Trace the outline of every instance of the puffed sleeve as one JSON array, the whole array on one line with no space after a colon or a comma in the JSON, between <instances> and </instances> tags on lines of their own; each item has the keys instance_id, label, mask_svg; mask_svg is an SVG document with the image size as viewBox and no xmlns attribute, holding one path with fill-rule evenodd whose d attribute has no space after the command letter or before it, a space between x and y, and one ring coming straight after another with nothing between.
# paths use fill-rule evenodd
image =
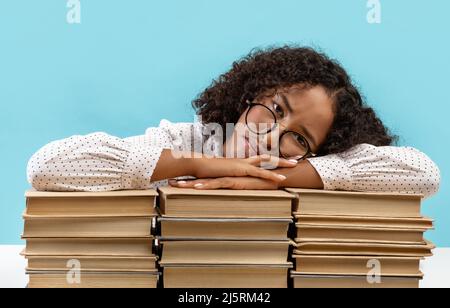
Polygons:
<instances>
[{"instance_id":1,"label":"puffed sleeve","mask_svg":"<svg viewBox=\"0 0 450 308\"><path fill-rule=\"evenodd\" d=\"M101 132L83 136L79 135L49 143L35 153L28 162L27 171L28 182L37 190L48 191L106 191L140 189L147 189L152 187L151 178L164 146L152 145L144 141L140 142L118 138Z\"/></svg>"},{"instance_id":2,"label":"puffed sleeve","mask_svg":"<svg viewBox=\"0 0 450 308\"><path fill-rule=\"evenodd\" d=\"M412 194L423 194L426 198L436 194L439 189L440 183L440 172L438 167L428 156L416 149L411 147L396 147L390 146L378 147L368 144L360 144L345 152L320 157L308 158L308 160L320 175L323 182L325 190L338 190L372 192L388 192Z\"/></svg>"}]
</instances>

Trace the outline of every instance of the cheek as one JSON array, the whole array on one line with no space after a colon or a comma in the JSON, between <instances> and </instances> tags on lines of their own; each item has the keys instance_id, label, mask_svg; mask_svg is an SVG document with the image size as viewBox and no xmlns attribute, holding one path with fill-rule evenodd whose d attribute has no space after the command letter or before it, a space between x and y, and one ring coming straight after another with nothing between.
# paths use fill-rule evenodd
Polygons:
<instances>
[{"instance_id":1,"label":"cheek","mask_svg":"<svg viewBox=\"0 0 450 308\"><path fill-rule=\"evenodd\" d=\"M238 136L242 136L245 135L246 129L246 110L240 117L236 123L232 123L234 124L234 130L232 134L232 135L235 140Z\"/></svg>"},{"instance_id":2,"label":"cheek","mask_svg":"<svg viewBox=\"0 0 450 308\"><path fill-rule=\"evenodd\" d=\"M247 110L246 110L241 114L240 118L239 118L237 123L241 124L245 124L246 120L246 118Z\"/></svg>"},{"instance_id":3,"label":"cheek","mask_svg":"<svg viewBox=\"0 0 450 308\"><path fill-rule=\"evenodd\" d=\"M331 130L333 123L334 119L334 115L333 117L330 117L324 121L322 121L322 125L319 128L320 133L319 135L320 141L319 139L320 144L324 144L322 143L326 141L326 138Z\"/></svg>"}]
</instances>

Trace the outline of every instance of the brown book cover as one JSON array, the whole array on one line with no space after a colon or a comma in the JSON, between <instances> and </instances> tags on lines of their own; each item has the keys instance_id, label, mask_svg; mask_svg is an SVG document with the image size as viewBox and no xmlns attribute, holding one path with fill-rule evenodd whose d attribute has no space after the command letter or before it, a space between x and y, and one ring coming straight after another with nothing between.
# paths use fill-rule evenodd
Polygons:
<instances>
[{"instance_id":1,"label":"brown book cover","mask_svg":"<svg viewBox=\"0 0 450 308\"><path fill-rule=\"evenodd\" d=\"M342 243L329 241L331 242L314 242L296 243L295 246L294 254L301 255L309 255L352 256L387 256L410 257L432 257L432 251L435 247L433 244L427 241L425 245L378 244L376 243Z\"/></svg>"},{"instance_id":2,"label":"brown book cover","mask_svg":"<svg viewBox=\"0 0 450 308\"><path fill-rule=\"evenodd\" d=\"M103 272L81 272L80 280L79 283L69 283L67 278L68 272L52 272L28 271L29 279L28 288L156 288L159 280L159 276L157 271L139 273L133 272L129 273L123 272L114 273L114 272L107 273Z\"/></svg>"},{"instance_id":3,"label":"brown book cover","mask_svg":"<svg viewBox=\"0 0 450 308\"><path fill-rule=\"evenodd\" d=\"M355 216L388 217L417 218L422 217L421 212L421 203L424 195L401 194L389 193L376 193L337 191L331 191L304 189L288 188L287 191L296 194L297 197L294 202L294 211L302 215L318 215Z\"/></svg>"},{"instance_id":4,"label":"brown book cover","mask_svg":"<svg viewBox=\"0 0 450 308\"><path fill-rule=\"evenodd\" d=\"M289 226L292 221L291 219L211 219L164 218L159 218L161 229L161 235L162 239L199 239L197 238L207 239L252 240L286 240L288 237L288 232Z\"/></svg>"},{"instance_id":5,"label":"brown book cover","mask_svg":"<svg viewBox=\"0 0 450 308\"><path fill-rule=\"evenodd\" d=\"M26 238L26 247L24 253L25 256L35 256L39 255L56 256L120 256L143 257L154 257L153 250L153 246L154 238L149 237L147 238L62 238Z\"/></svg>"},{"instance_id":6,"label":"brown book cover","mask_svg":"<svg viewBox=\"0 0 450 308\"><path fill-rule=\"evenodd\" d=\"M209 241L197 240L199 241L162 241L162 256L160 265L164 266L168 265L185 264L283 264L287 262L289 249L291 242L287 240L282 241Z\"/></svg>"},{"instance_id":7,"label":"brown book cover","mask_svg":"<svg viewBox=\"0 0 450 308\"><path fill-rule=\"evenodd\" d=\"M120 237L124 238L133 237L150 237L152 234L152 224L154 217L124 217L114 216L110 217L86 216L76 218L74 217L63 217L43 216L29 215L25 214L24 217L25 220L23 236L27 238L87 238L98 237L102 238L109 237L115 238Z\"/></svg>"},{"instance_id":8,"label":"brown book cover","mask_svg":"<svg viewBox=\"0 0 450 308\"><path fill-rule=\"evenodd\" d=\"M301 275L294 272L293 271L292 276L294 282L294 288L419 288L420 282L422 279L423 275L417 276L381 277L380 283L369 283L366 276L346 276L324 275Z\"/></svg>"},{"instance_id":9,"label":"brown book cover","mask_svg":"<svg viewBox=\"0 0 450 308\"><path fill-rule=\"evenodd\" d=\"M357 227L371 227L395 229L411 229L432 230L434 227L434 221L428 217L414 218L399 218L383 217L351 216L329 216L307 215L302 215L297 212L294 212L294 216L297 222L312 225L343 225Z\"/></svg>"},{"instance_id":10,"label":"brown book cover","mask_svg":"<svg viewBox=\"0 0 450 308\"><path fill-rule=\"evenodd\" d=\"M162 215L166 217L201 218L292 218L292 200L294 196L284 191L279 190L271 191L255 191L215 190L201 191L193 189L184 189L169 187L159 187L160 197L160 210Z\"/></svg>"},{"instance_id":11,"label":"brown book cover","mask_svg":"<svg viewBox=\"0 0 450 308\"><path fill-rule=\"evenodd\" d=\"M358 242L363 243L376 243L399 244L414 244L418 245L425 244L424 235L425 230L421 229L395 229L368 227L357 227L341 225L334 225L330 226L324 225L311 225L304 223L296 223L297 235L296 242L327 242L331 241L338 242L347 242L354 243Z\"/></svg>"},{"instance_id":12,"label":"brown book cover","mask_svg":"<svg viewBox=\"0 0 450 308\"><path fill-rule=\"evenodd\" d=\"M187 266L175 266L165 267L163 272L164 278L164 287L167 288L288 288L288 275L289 267L285 265L277 266L254 266L250 265L248 266Z\"/></svg>"},{"instance_id":13,"label":"brown book cover","mask_svg":"<svg viewBox=\"0 0 450 308\"><path fill-rule=\"evenodd\" d=\"M130 257L86 256L26 256L28 263L27 271L62 271L67 270L70 266L69 261L73 260L77 260L80 264L82 271L89 272L136 272L134 271L142 272L142 271L146 272L155 270L156 268L157 257Z\"/></svg>"},{"instance_id":14,"label":"brown book cover","mask_svg":"<svg viewBox=\"0 0 450 308\"><path fill-rule=\"evenodd\" d=\"M155 208L156 198L158 195L155 190L122 191L100 192L45 192L30 190L25 193L27 207L26 212L27 215L74 217L85 216L155 216L157 215Z\"/></svg>"},{"instance_id":15,"label":"brown book cover","mask_svg":"<svg viewBox=\"0 0 450 308\"><path fill-rule=\"evenodd\" d=\"M371 268L372 261L379 262L381 275L386 276L406 275L415 276L420 275L420 264L421 258L417 257L396 257L374 256L346 256L294 255L297 272L298 274L309 275L322 275L326 274L341 275L366 275L372 267Z\"/></svg>"}]
</instances>

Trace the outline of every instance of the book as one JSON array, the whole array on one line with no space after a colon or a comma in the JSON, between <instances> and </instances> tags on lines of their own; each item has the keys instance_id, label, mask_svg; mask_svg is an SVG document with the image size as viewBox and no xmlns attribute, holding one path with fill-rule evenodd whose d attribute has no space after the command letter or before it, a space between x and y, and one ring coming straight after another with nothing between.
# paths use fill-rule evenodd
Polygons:
<instances>
[{"instance_id":1,"label":"book","mask_svg":"<svg viewBox=\"0 0 450 308\"><path fill-rule=\"evenodd\" d=\"M421 229L397 229L370 227L358 227L343 225L311 225L304 223L296 223L297 235L296 242L326 242L335 241L333 242L368 243L407 244L417 244L415 245L425 244L424 233L427 230Z\"/></svg>"},{"instance_id":2,"label":"book","mask_svg":"<svg viewBox=\"0 0 450 308\"><path fill-rule=\"evenodd\" d=\"M25 256L28 262L27 271L63 271L68 269L71 260L76 260L80 262L82 271L89 272L143 272L154 271L156 268L157 256L149 257L126 257L94 256L49 256L30 255Z\"/></svg>"},{"instance_id":3,"label":"book","mask_svg":"<svg viewBox=\"0 0 450 308\"><path fill-rule=\"evenodd\" d=\"M198 241L161 241L162 249L162 259L159 264L163 266L181 264L209 264L213 265L222 264L283 264L287 262L290 243L289 240L281 241Z\"/></svg>"},{"instance_id":4,"label":"book","mask_svg":"<svg viewBox=\"0 0 450 308\"><path fill-rule=\"evenodd\" d=\"M168 187L160 187L159 209L162 217L158 219L161 234L160 241L162 256L159 263L164 272L164 287L173 288L222 288L275 287L286 288L288 284L288 273L293 264L287 261L291 242L288 238L288 231L292 221L292 205L293 195L284 191L242 191L220 190L203 191L192 189L183 189Z\"/></svg>"},{"instance_id":5,"label":"book","mask_svg":"<svg viewBox=\"0 0 450 308\"><path fill-rule=\"evenodd\" d=\"M82 216L138 216L153 217L157 215L155 208L156 198L158 194L155 190L122 191L100 192L45 192L30 190L25 193L26 201L26 215L53 216L57 216L68 217L73 216L77 217Z\"/></svg>"},{"instance_id":6,"label":"book","mask_svg":"<svg viewBox=\"0 0 450 308\"><path fill-rule=\"evenodd\" d=\"M417 276L389 277L381 277L381 283L369 283L366 276L345 276L323 275L301 275L294 272L292 274L294 288L418 288L423 277L423 275Z\"/></svg>"},{"instance_id":7,"label":"book","mask_svg":"<svg viewBox=\"0 0 450 308\"><path fill-rule=\"evenodd\" d=\"M153 237L147 237L143 238L26 238L26 247L24 253L25 256L41 255L50 256L119 256L142 257L154 257L153 250Z\"/></svg>"},{"instance_id":8,"label":"book","mask_svg":"<svg viewBox=\"0 0 450 308\"><path fill-rule=\"evenodd\" d=\"M292 219L292 200L294 196L284 191L251 191L217 190L201 191L193 189L184 189L169 187L159 187L160 197L160 210L163 217L198 218L283 218Z\"/></svg>"},{"instance_id":9,"label":"book","mask_svg":"<svg viewBox=\"0 0 450 308\"><path fill-rule=\"evenodd\" d=\"M433 244L425 240L424 233L434 228L434 221L421 215L421 207L423 195L417 195L394 193L330 191L303 189L288 189L289 192L296 194L293 207L295 220L295 247L293 254L296 269L291 274L295 288L417 288L423 275L420 271L420 263L423 258L432 256ZM373 284L367 278L374 270L378 270L382 282Z\"/></svg>"},{"instance_id":10,"label":"book","mask_svg":"<svg viewBox=\"0 0 450 308\"><path fill-rule=\"evenodd\" d=\"M154 232L158 213L156 209L157 192L153 190L100 192L41 192L30 190L25 193L26 201L26 209L23 215L24 222L24 230L22 238L26 240L26 247L22 254L28 262L29 288L157 288L159 276L157 265ZM81 279L72 279L71 274ZM72 267L75 263L77 268Z\"/></svg>"},{"instance_id":11,"label":"book","mask_svg":"<svg viewBox=\"0 0 450 308\"><path fill-rule=\"evenodd\" d=\"M338 275L351 275L355 276L362 275L367 275L371 267L369 266L374 259L380 264L380 274L384 276L396 276L403 275L416 276L420 275L420 263L422 258L418 257L406 257L364 256L345 256L293 255L297 271L297 274L306 275L325 275L329 274Z\"/></svg>"},{"instance_id":12,"label":"book","mask_svg":"<svg viewBox=\"0 0 450 308\"><path fill-rule=\"evenodd\" d=\"M242 239L276 240L286 240L289 227L293 220L289 219L210 219L180 218L163 218L158 218L161 228L161 239L214 239L221 240L226 239L230 240L237 239Z\"/></svg>"},{"instance_id":13,"label":"book","mask_svg":"<svg viewBox=\"0 0 450 308\"><path fill-rule=\"evenodd\" d=\"M294 202L293 210L301 215L338 216L359 216L405 218L421 218L421 202L424 195L385 193L351 192L345 191L331 191L304 189L288 188L287 191L296 194L296 198Z\"/></svg>"},{"instance_id":14,"label":"book","mask_svg":"<svg viewBox=\"0 0 450 308\"><path fill-rule=\"evenodd\" d=\"M112 272L108 273L100 272L80 272L80 281L71 283L68 281L68 272L41 272L29 271L26 273L30 276L28 288L156 288L158 283L159 276L157 271L153 271L141 273L116 273Z\"/></svg>"},{"instance_id":15,"label":"book","mask_svg":"<svg viewBox=\"0 0 450 308\"><path fill-rule=\"evenodd\" d=\"M433 244L427 241L425 245L415 245L393 244L361 243L350 243L328 242L313 242L297 243L295 244L296 248L293 253L296 255L318 255L341 256L388 256L411 257L430 257L433 255L432 251L435 247Z\"/></svg>"},{"instance_id":16,"label":"book","mask_svg":"<svg viewBox=\"0 0 450 308\"><path fill-rule=\"evenodd\" d=\"M273 265L257 266L253 265L233 266L166 266L163 271L164 283L164 288L257 288L288 288L288 272L292 265L290 264L282 264L280 265Z\"/></svg>"},{"instance_id":17,"label":"book","mask_svg":"<svg viewBox=\"0 0 450 308\"><path fill-rule=\"evenodd\" d=\"M104 238L110 237L115 238L119 237L123 238L134 237L150 237L152 234L152 216L144 217L123 217L117 216L107 217L93 216L89 217L85 216L75 217L59 217L30 215L24 214L24 231L23 236L27 238L69 238L71 237L80 238L84 237L89 238L93 238L97 237Z\"/></svg>"},{"instance_id":18,"label":"book","mask_svg":"<svg viewBox=\"0 0 450 308\"><path fill-rule=\"evenodd\" d=\"M432 230L434 227L434 221L428 217L414 218L402 218L355 216L328 216L306 215L302 215L297 212L294 212L294 216L297 222L312 225L343 225L357 227L371 227L395 229L411 229Z\"/></svg>"}]
</instances>

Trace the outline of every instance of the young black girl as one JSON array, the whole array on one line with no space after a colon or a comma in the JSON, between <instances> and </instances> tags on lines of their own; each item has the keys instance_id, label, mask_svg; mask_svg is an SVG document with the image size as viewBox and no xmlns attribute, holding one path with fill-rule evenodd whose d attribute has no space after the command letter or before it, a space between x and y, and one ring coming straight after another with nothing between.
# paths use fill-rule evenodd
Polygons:
<instances>
[{"instance_id":1,"label":"young black girl","mask_svg":"<svg viewBox=\"0 0 450 308\"><path fill-rule=\"evenodd\" d=\"M82 136L78 135L49 143L32 156L28 165L28 180L36 190L55 191L99 191L145 189L168 185L199 189L277 189L285 187L294 187L333 190L371 191L421 193L428 197L438 192L440 181L440 170L425 154L414 148L395 146L396 138L392 136L372 109L364 103L360 94L347 73L337 62L310 48L285 46L252 51L249 55L234 63L231 70L218 78L194 100L193 105L201 119L198 123L173 123L163 120L158 128L148 128L144 135L122 139L102 132ZM231 133L226 127L235 126ZM270 149L269 154L262 149Z\"/></svg>"}]
</instances>

